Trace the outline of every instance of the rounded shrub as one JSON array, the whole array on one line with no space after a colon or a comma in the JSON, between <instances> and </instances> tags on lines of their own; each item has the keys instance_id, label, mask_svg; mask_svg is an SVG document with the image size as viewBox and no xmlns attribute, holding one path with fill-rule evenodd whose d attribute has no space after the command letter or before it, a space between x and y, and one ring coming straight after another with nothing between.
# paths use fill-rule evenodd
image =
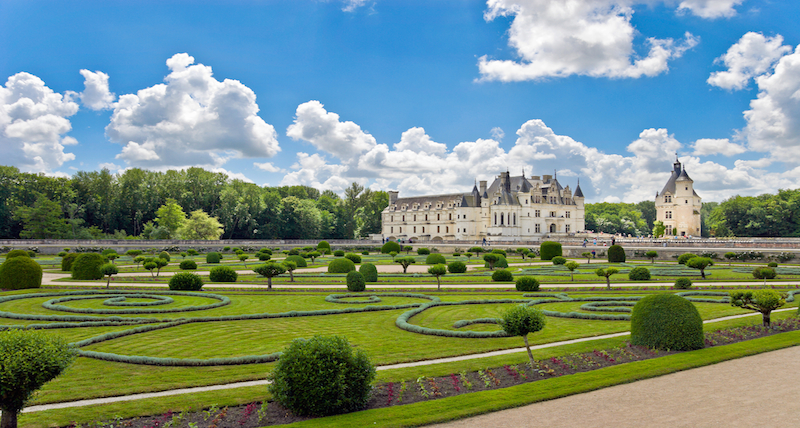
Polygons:
<instances>
[{"instance_id":1,"label":"rounded shrub","mask_svg":"<svg viewBox=\"0 0 800 428\"><path fill-rule=\"evenodd\" d=\"M273 252L270 248L266 247L263 247L257 252L261 253L265 253L271 255L273 254Z\"/></svg>"},{"instance_id":2,"label":"rounded shrub","mask_svg":"<svg viewBox=\"0 0 800 428\"><path fill-rule=\"evenodd\" d=\"M657 349L682 351L700 349L704 347L703 323L698 310L690 301L671 293L661 293L644 297L632 308L631 323L631 344Z\"/></svg>"},{"instance_id":3,"label":"rounded shrub","mask_svg":"<svg viewBox=\"0 0 800 428\"><path fill-rule=\"evenodd\" d=\"M324 241L320 241L317 245L317 249L319 250L324 249L330 251L331 247L329 243L328 242L323 240Z\"/></svg>"},{"instance_id":4,"label":"rounded shrub","mask_svg":"<svg viewBox=\"0 0 800 428\"><path fill-rule=\"evenodd\" d=\"M223 249L223 251L227 251L226 252L231 250L231 247L229 246L224 246Z\"/></svg>"},{"instance_id":5,"label":"rounded shrub","mask_svg":"<svg viewBox=\"0 0 800 428\"><path fill-rule=\"evenodd\" d=\"M271 259L271 255L267 253L262 252L258 252L260 253L257 253L257 258L261 261L266 261Z\"/></svg>"},{"instance_id":6,"label":"rounded shrub","mask_svg":"<svg viewBox=\"0 0 800 428\"><path fill-rule=\"evenodd\" d=\"M769 262L767 266L771 268L775 268L778 267L778 263L776 262Z\"/></svg>"},{"instance_id":7,"label":"rounded shrub","mask_svg":"<svg viewBox=\"0 0 800 428\"><path fill-rule=\"evenodd\" d=\"M692 285L692 281L688 278L678 278L675 282L673 287L677 289L689 289Z\"/></svg>"},{"instance_id":8,"label":"rounded shrub","mask_svg":"<svg viewBox=\"0 0 800 428\"><path fill-rule=\"evenodd\" d=\"M270 376L271 383L268 388L276 401L297 415L306 416L326 416L359 410L366 406L371 390L371 383L374 379L376 371L363 350L354 350L345 338L337 336L324 337L316 336L310 339L296 339L285 349Z\"/></svg>"},{"instance_id":9,"label":"rounded shrub","mask_svg":"<svg viewBox=\"0 0 800 428\"><path fill-rule=\"evenodd\" d=\"M365 282L377 282L378 278L378 273L377 269L375 265L371 263L365 263L359 268L359 272L363 275Z\"/></svg>"},{"instance_id":10,"label":"rounded shrub","mask_svg":"<svg viewBox=\"0 0 800 428\"><path fill-rule=\"evenodd\" d=\"M62 258L69 253L66 253L68 252L62 251L57 254L59 256L57 257L62 257Z\"/></svg>"},{"instance_id":11,"label":"rounded shrub","mask_svg":"<svg viewBox=\"0 0 800 428\"><path fill-rule=\"evenodd\" d=\"M363 253L360 254L365 255L369 255L369 251L365 251L367 250L361 252Z\"/></svg>"},{"instance_id":12,"label":"rounded shrub","mask_svg":"<svg viewBox=\"0 0 800 428\"><path fill-rule=\"evenodd\" d=\"M499 254L494 254L496 255L498 259L494 264L494 268L506 268L508 267L508 263L506 259L506 258ZM486 262L484 267L488 268L490 267L488 262Z\"/></svg>"},{"instance_id":13,"label":"rounded shrub","mask_svg":"<svg viewBox=\"0 0 800 428\"><path fill-rule=\"evenodd\" d=\"M72 275L72 279L83 280L94 280L101 279L103 276L98 268L106 262L103 256L97 253L82 253L74 260L71 267Z\"/></svg>"},{"instance_id":14,"label":"rounded shrub","mask_svg":"<svg viewBox=\"0 0 800 428\"><path fill-rule=\"evenodd\" d=\"M649 270L645 267L640 267L642 266L631 269L628 275L630 280L641 281L651 280L651 275Z\"/></svg>"},{"instance_id":15,"label":"rounded shrub","mask_svg":"<svg viewBox=\"0 0 800 428\"><path fill-rule=\"evenodd\" d=\"M776 276L776 272L773 268L767 267L755 267L752 273L753 277L757 279L774 279Z\"/></svg>"},{"instance_id":16,"label":"rounded shrub","mask_svg":"<svg viewBox=\"0 0 800 428\"><path fill-rule=\"evenodd\" d=\"M21 289L40 288L43 274L41 266L29 257L12 257L4 262L0 267L0 289L12 290Z\"/></svg>"},{"instance_id":17,"label":"rounded shrub","mask_svg":"<svg viewBox=\"0 0 800 428\"><path fill-rule=\"evenodd\" d=\"M233 268L226 266L219 266L211 268L209 275L209 280L213 282L234 282L237 280L238 276L237 272Z\"/></svg>"},{"instance_id":18,"label":"rounded shrub","mask_svg":"<svg viewBox=\"0 0 800 428\"><path fill-rule=\"evenodd\" d=\"M209 263L220 263L222 256L219 252L208 252L206 256L206 262Z\"/></svg>"},{"instance_id":19,"label":"rounded shrub","mask_svg":"<svg viewBox=\"0 0 800 428\"><path fill-rule=\"evenodd\" d=\"M624 263L626 260L626 255L624 250L622 246L618 245L613 245L609 247L607 252L608 262L613 263Z\"/></svg>"},{"instance_id":20,"label":"rounded shrub","mask_svg":"<svg viewBox=\"0 0 800 428\"><path fill-rule=\"evenodd\" d=\"M328 265L328 273L347 273L355 270L355 264L351 260L344 258L332 260Z\"/></svg>"},{"instance_id":21,"label":"rounded shrub","mask_svg":"<svg viewBox=\"0 0 800 428\"><path fill-rule=\"evenodd\" d=\"M68 253L62 258L61 263L61 270L67 272L71 270L71 267L75 259L80 254L76 253Z\"/></svg>"},{"instance_id":22,"label":"rounded shrub","mask_svg":"<svg viewBox=\"0 0 800 428\"><path fill-rule=\"evenodd\" d=\"M567 263L567 259L563 257L559 256L558 256L551 259L554 266L555 265L564 265Z\"/></svg>"},{"instance_id":23,"label":"rounded shrub","mask_svg":"<svg viewBox=\"0 0 800 428\"><path fill-rule=\"evenodd\" d=\"M182 270L196 270L197 268L197 263L192 260L184 260L180 262L179 267Z\"/></svg>"},{"instance_id":24,"label":"rounded shrub","mask_svg":"<svg viewBox=\"0 0 800 428\"><path fill-rule=\"evenodd\" d=\"M347 286L348 291L355 292L365 291L365 278L360 272L356 271L352 271L347 274L346 280Z\"/></svg>"},{"instance_id":25,"label":"rounded shrub","mask_svg":"<svg viewBox=\"0 0 800 428\"><path fill-rule=\"evenodd\" d=\"M684 253L679 256L677 260L678 264L685 264L690 259L695 257L699 257L695 254L691 253Z\"/></svg>"},{"instance_id":26,"label":"rounded shrub","mask_svg":"<svg viewBox=\"0 0 800 428\"><path fill-rule=\"evenodd\" d=\"M201 290L203 283L202 278L196 274L188 272L180 272L171 277L168 284L170 290L187 291L197 291Z\"/></svg>"},{"instance_id":27,"label":"rounded shrub","mask_svg":"<svg viewBox=\"0 0 800 428\"><path fill-rule=\"evenodd\" d=\"M434 253L433 254L429 254L426 258L425 264L429 265L442 264L446 264L446 258L442 254Z\"/></svg>"},{"instance_id":28,"label":"rounded shrub","mask_svg":"<svg viewBox=\"0 0 800 428\"><path fill-rule=\"evenodd\" d=\"M507 253L505 250L499 249L493 249L491 252L493 253L502 255L503 257L507 257Z\"/></svg>"},{"instance_id":29,"label":"rounded shrub","mask_svg":"<svg viewBox=\"0 0 800 428\"><path fill-rule=\"evenodd\" d=\"M291 255L287 257L286 257L285 261L294 262L297 266L298 268L307 267L307 263L305 259L302 256L298 255Z\"/></svg>"},{"instance_id":30,"label":"rounded shrub","mask_svg":"<svg viewBox=\"0 0 800 428\"><path fill-rule=\"evenodd\" d=\"M352 253L348 253L343 256L347 259L351 260L353 263L357 264L361 263L362 258L361 257L360 255Z\"/></svg>"},{"instance_id":31,"label":"rounded shrub","mask_svg":"<svg viewBox=\"0 0 800 428\"><path fill-rule=\"evenodd\" d=\"M342 250L335 250L333 253L334 256L337 257L341 257L345 255L345 252Z\"/></svg>"},{"instance_id":32,"label":"rounded shrub","mask_svg":"<svg viewBox=\"0 0 800 428\"><path fill-rule=\"evenodd\" d=\"M427 255L431 253L430 249L422 247L423 248L418 248L417 251L418 255Z\"/></svg>"},{"instance_id":33,"label":"rounded shrub","mask_svg":"<svg viewBox=\"0 0 800 428\"><path fill-rule=\"evenodd\" d=\"M29 257L31 258L35 258L37 256L37 252L32 250L28 250L27 252Z\"/></svg>"},{"instance_id":34,"label":"rounded shrub","mask_svg":"<svg viewBox=\"0 0 800 428\"><path fill-rule=\"evenodd\" d=\"M393 251L398 253L401 251L401 247L397 242L393 241L387 241L381 248L381 253L384 254L388 254Z\"/></svg>"},{"instance_id":35,"label":"rounded shrub","mask_svg":"<svg viewBox=\"0 0 800 428\"><path fill-rule=\"evenodd\" d=\"M540 254L542 260L552 260L553 257L562 256L562 246L560 243L552 241L545 241L540 244Z\"/></svg>"},{"instance_id":36,"label":"rounded shrub","mask_svg":"<svg viewBox=\"0 0 800 428\"><path fill-rule=\"evenodd\" d=\"M161 252L160 252L158 257L163 259L167 261L168 262L171 260L169 252L163 251Z\"/></svg>"},{"instance_id":37,"label":"rounded shrub","mask_svg":"<svg viewBox=\"0 0 800 428\"><path fill-rule=\"evenodd\" d=\"M492 275L492 280L496 282L508 282L513 281L513 276L511 272L507 270L503 269L497 269Z\"/></svg>"},{"instance_id":38,"label":"rounded shrub","mask_svg":"<svg viewBox=\"0 0 800 428\"><path fill-rule=\"evenodd\" d=\"M6 255L6 260L7 260L14 257L29 257L30 259L30 254L25 250L16 249L9 251Z\"/></svg>"},{"instance_id":39,"label":"rounded shrub","mask_svg":"<svg viewBox=\"0 0 800 428\"><path fill-rule=\"evenodd\" d=\"M536 278L529 276L523 276L517 278L515 282L516 290L518 291L522 291L526 292L531 291L539 291L540 283Z\"/></svg>"},{"instance_id":40,"label":"rounded shrub","mask_svg":"<svg viewBox=\"0 0 800 428\"><path fill-rule=\"evenodd\" d=\"M448 272L453 273L463 273L467 271L467 267L465 263L460 261L453 261L447 265Z\"/></svg>"}]
</instances>

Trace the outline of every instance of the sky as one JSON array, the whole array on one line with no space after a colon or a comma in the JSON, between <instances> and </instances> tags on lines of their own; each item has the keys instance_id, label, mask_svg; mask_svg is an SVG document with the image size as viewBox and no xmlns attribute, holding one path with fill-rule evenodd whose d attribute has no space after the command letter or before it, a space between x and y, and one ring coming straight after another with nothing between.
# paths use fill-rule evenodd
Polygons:
<instances>
[{"instance_id":1,"label":"sky","mask_svg":"<svg viewBox=\"0 0 800 428\"><path fill-rule=\"evenodd\" d=\"M705 202L800 187L800 2L789 0L546 0L112 1L3 0L0 4L0 160L23 171L59 176L106 168L116 174L133 167L160 171L198 166L263 186L304 185L340 193L354 181L374 190L398 190L402 196L470 191L475 180L492 180L502 171L531 176L556 173L563 186L580 184L587 202L636 202L653 199L666 182L677 154Z\"/></svg>"}]
</instances>

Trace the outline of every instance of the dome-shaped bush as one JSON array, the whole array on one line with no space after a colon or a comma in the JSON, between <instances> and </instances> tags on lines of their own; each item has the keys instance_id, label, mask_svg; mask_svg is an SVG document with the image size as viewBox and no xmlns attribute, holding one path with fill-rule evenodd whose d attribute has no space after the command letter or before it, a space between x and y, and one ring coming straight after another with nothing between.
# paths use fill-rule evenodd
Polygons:
<instances>
[{"instance_id":1,"label":"dome-shaped bush","mask_svg":"<svg viewBox=\"0 0 800 428\"><path fill-rule=\"evenodd\" d=\"M423 248L418 248L417 251L418 255L428 255L431 253L430 249L422 247Z\"/></svg>"},{"instance_id":2,"label":"dome-shaped bush","mask_svg":"<svg viewBox=\"0 0 800 428\"><path fill-rule=\"evenodd\" d=\"M19 289L40 288L43 274L41 266L37 262L26 256L17 256L6 260L0 267L0 289L13 290Z\"/></svg>"},{"instance_id":3,"label":"dome-shaped bush","mask_svg":"<svg viewBox=\"0 0 800 428\"><path fill-rule=\"evenodd\" d=\"M352 271L347 274L346 280L347 286L348 291L355 292L365 291L365 278L360 272L356 271Z\"/></svg>"},{"instance_id":4,"label":"dome-shaped bush","mask_svg":"<svg viewBox=\"0 0 800 428\"><path fill-rule=\"evenodd\" d=\"M467 271L467 267L465 263L460 261L453 261L447 265L448 267L448 272L453 273L463 273Z\"/></svg>"},{"instance_id":5,"label":"dome-shaped bush","mask_svg":"<svg viewBox=\"0 0 800 428\"><path fill-rule=\"evenodd\" d=\"M210 269L209 275L209 280L213 282L235 282L238 278L238 274L233 268L226 266L218 266Z\"/></svg>"},{"instance_id":6,"label":"dome-shaped bush","mask_svg":"<svg viewBox=\"0 0 800 428\"><path fill-rule=\"evenodd\" d=\"M266 261L271 259L271 255L267 253L263 252L260 252L256 254L257 258L261 261Z\"/></svg>"},{"instance_id":7,"label":"dome-shaped bush","mask_svg":"<svg viewBox=\"0 0 800 428\"><path fill-rule=\"evenodd\" d=\"M161 258L167 261L168 262L171 260L170 255L167 251L163 251L159 253L159 258Z\"/></svg>"},{"instance_id":8,"label":"dome-shaped bush","mask_svg":"<svg viewBox=\"0 0 800 428\"><path fill-rule=\"evenodd\" d=\"M558 256L562 256L562 246L560 243L552 241L543 241L540 246L540 254L542 260L552 260L552 258Z\"/></svg>"},{"instance_id":9,"label":"dome-shaped bush","mask_svg":"<svg viewBox=\"0 0 800 428\"><path fill-rule=\"evenodd\" d=\"M674 286L674 288L679 289L688 289L692 286L692 281L688 278L679 278L675 281Z\"/></svg>"},{"instance_id":10,"label":"dome-shaped bush","mask_svg":"<svg viewBox=\"0 0 800 428\"><path fill-rule=\"evenodd\" d=\"M757 279L774 279L776 276L776 272L773 268L767 267L755 267L752 273L753 277Z\"/></svg>"},{"instance_id":11,"label":"dome-shaped bush","mask_svg":"<svg viewBox=\"0 0 800 428\"><path fill-rule=\"evenodd\" d=\"M28 251L19 249L15 249L8 252L5 257L6 259L7 260L11 258L18 257L29 257L30 259L30 255Z\"/></svg>"},{"instance_id":12,"label":"dome-shaped bush","mask_svg":"<svg viewBox=\"0 0 800 428\"><path fill-rule=\"evenodd\" d=\"M776 262L771 262L767 264L768 267L773 268L774 268L778 267L778 263Z\"/></svg>"},{"instance_id":13,"label":"dome-shaped bush","mask_svg":"<svg viewBox=\"0 0 800 428\"><path fill-rule=\"evenodd\" d=\"M317 245L317 249L320 250L324 249L329 251L331 248L330 244L326 241L322 240L324 241L320 241Z\"/></svg>"},{"instance_id":14,"label":"dome-shaped bush","mask_svg":"<svg viewBox=\"0 0 800 428\"><path fill-rule=\"evenodd\" d=\"M645 267L640 267L642 266L631 269L628 275L630 280L641 281L651 280L651 275L649 270Z\"/></svg>"},{"instance_id":15,"label":"dome-shaped bush","mask_svg":"<svg viewBox=\"0 0 800 428\"><path fill-rule=\"evenodd\" d=\"M345 255L345 252L342 250L335 250L333 253L334 256L337 257L341 257Z\"/></svg>"},{"instance_id":16,"label":"dome-shaped bush","mask_svg":"<svg viewBox=\"0 0 800 428\"><path fill-rule=\"evenodd\" d=\"M551 258L553 265L564 265L567 263L567 259L563 257L559 256L558 256Z\"/></svg>"},{"instance_id":17,"label":"dome-shaped bush","mask_svg":"<svg viewBox=\"0 0 800 428\"><path fill-rule=\"evenodd\" d=\"M393 251L399 253L400 253L401 249L401 247L397 242L393 241L387 241L381 248L381 253L386 254L388 254Z\"/></svg>"},{"instance_id":18,"label":"dome-shaped bush","mask_svg":"<svg viewBox=\"0 0 800 428\"><path fill-rule=\"evenodd\" d=\"M523 276L517 278L515 282L516 290L525 292L534 291L538 291L540 286L539 282L536 278L528 276Z\"/></svg>"},{"instance_id":19,"label":"dome-shaped bush","mask_svg":"<svg viewBox=\"0 0 800 428\"><path fill-rule=\"evenodd\" d=\"M361 263L362 259L360 255L352 253L348 253L343 256L347 259L351 260L354 264L358 264Z\"/></svg>"},{"instance_id":20,"label":"dome-shaped bush","mask_svg":"<svg viewBox=\"0 0 800 428\"><path fill-rule=\"evenodd\" d=\"M298 268L300 268L307 267L307 263L305 259L302 256L298 255L291 255L287 257L286 257L285 261L287 261L294 262Z\"/></svg>"},{"instance_id":21,"label":"dome-shaped bush","mask_svg":"<svg viewBox=\"0 0 800 428\"><path fill-rule=\"evenodd\" d=\"M188 291L200 291L203 285L202 278L196 274L188 272L180 272L171 277L168 284L170 290Z\"/></svg>"},{"instance_id":22,"label":"dome-shaped bush","mask_svg":"<svg viewBox=\"0 0 800 428\"><path fill-rule=\"evenodd\" d=\"M508 263L506 258L499 254L495 254L498 258L498 259L494 264L494 268L506 268L508 267ZM489 268L490 266L488 262L486 262L484 267Z\"/></svg>"},{"instance_id":23,"label":"dome-shaped bush","mask_svg":"<svg viewBox=\"0 0 800 428\"><path fill-rule=\"evenodd\" d=\"M691 302L679 296L668 293L662 293L647 296L640 300L632 309L631 322L631 343L657 349L687 351L704 348L703 322L698 310Z\"/></svg>"},{"instance_id":24,"label":"dome-shaped bush","mask_svg":"<svg viewBox=\"0 0 800 428\"><path fill-rule=\"evenodd\" d=\"M429 265L442 264L446 264L446 258L442 254L434 253L433 254L429 254L426 258L425 264Z\"/></svg>"},{"instance_id":25,"label":"dome-shaped bush","mask_svg":"<svg viewBox=\"0 0 800 428\"><path fill-rule=\"evenodd\" d=\"M608 262L613 263L624 263L626 260L626 255L624 250L622 246L618 245L613 245L608 248L607 256L608 258Z\"/></svg>"},{"instance_id":26,"label":"dome-shaped bush","mask_svg":"<svg viewBox=\"0 0 800 428\"><path fill-rule=\"evenodd\" d=\"M499 249L493 249L491 252L493 253L502 255L502 256L507 258L507 253L505 250Z\"/></svg>"},{"instance_id":27,"label":"dome-shaped bush","mask_svg":"<svg viewBox=\"0 0 800 428\"><path fill-rule=\"evenodd\" d=\"M179 267L180 269L185 270L196 270L197 268L197 263L192 260L184 260L180 262Z\"/></svg>"},{"instance_id":28,"label":"dome-shaped bush","mask_svg":"<svg viewBox=\"0 0 800 428\"><path fill-rule=\"evenodd\" d=\"M378 273L377 269L375 265L371 263L365 263L359 268L359 272L363 275L366 282L377 282L378 278Z\"/></svg>"},{"instance_id":29,"label":"dome-shaped bush","mask_svg":"<svg viewBox=\"0 0 800 428\"><path fill-rule=\"evenodd\" d=\"M218 252L208 252L206 256L206 262L209 263L219 263L222 259L222 255Z\"/></svg>"},{"instance_id":30,"label":"dome-shaped bush","mask_svg":"<svg viewBox=\"0 0 800 428\"><path fill-rule=\"evenodd\" d=\"M691 253L684 253L679 256L677 260L679 264L684 264L690 259L695 257L699 257L695 254Z\"/></svg>"},{"instance_id":31,"label":"dome-shaped bush","mask_svg":"<svg viewBox=\"0 0 800 428\"><path fill-rule=\"evenodd\" d=\"M355 264L351 260L344 258L332 260L328 265L328 273L347 273L355 270Z\"/></svg>"},{"instance_id":32,"label":"dome-shaped bush","mask_svg":"<svg viewBox=\"0 0 800 428\"><path fill-rule=\"evenodd\" d=\"M508 282L513 281L513 276L511 272L507 270L503 269L497 269L492 275L492 280L496 282Z\"/></svg>"},{"instance_id":33,"label":"dome-shaped bush","mask_svg":"<svg viewBox=\"0 0 800 428\"><path fill-rule=\"evenodd\" d=\"M71 265L72 279L83 280L92 280L101 279L103 276L98 268L106 262L102 255L95 253L83 253L78 256Z\"/></svg>"},{"instance_id":34,"label":"dome-shaped bush","mask_svg":"<svg viewBox=\"0 0 800 428\"><path fill-rule=\"evenodd\" d=\"M66 272L70 271L73 263L79 254L77 253L68 253L62 258L61 263L61 270Z\"/></svg>"}]
</instances>

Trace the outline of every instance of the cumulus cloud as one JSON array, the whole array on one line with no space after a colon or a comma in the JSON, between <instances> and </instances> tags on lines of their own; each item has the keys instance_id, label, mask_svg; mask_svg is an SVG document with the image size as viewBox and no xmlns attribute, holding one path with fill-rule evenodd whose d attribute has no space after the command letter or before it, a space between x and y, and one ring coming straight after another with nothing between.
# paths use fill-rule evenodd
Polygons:
<instances>
[{"instance_id":1,"label":"cumulus cloud","mask_svg":"<svg viewBox=\"0 0 800 428\"><path fill-rule=\"evenodd\" d=\"M697 16L704 18L711 19L723 17L732 17L737 13L734 7L742 3L745 0L683 0L679 5L678 12L688 11Z\"/></svg>"},{"instance_id":2,"label":"cumulus cloud","mask_svg":"<svg viewBox=\"0 0 800 428\"><path fill-rule=\"evenodd\" d=\"M728 49L727 53L718 58L715 62L722 62L728 70L713 72L707 81L710 85L731 90L740 90L745 88L751 79L770 71L775 63L783 56L792 51L792 47L783 45L783 37L779 35L772 37L766 37L760 33L748 32L738 41Z\"/></svg>"},{"instance_id":3,"label":"cumulus cloud","mask_svg":"<svg viewBox=\"0 0 800 428\"><path fill-rule=\"evenodd\" d=\"M75 114L80 107L67 96L56 93L39 78L31 74L22 72L9 77L5 85L0 87L0 153L4 164L18 166L22 171L54 174L53 170L61 167L64 163L75 159L75 155L64 151L66 146L78 144L76 139L63 135L71 130L71 123L67 118Z\"/></svg>"},{"instance_id":4,"label":"cumulus cloud","mask_svg":"<svg viewBox=\"0 0 800 428\"><path fill-rule=\"evenodd\" d=\"M196 166L218 167L231 157L273 157L280 149L274 128L257 115L256 95L251 89L236 80L226 79L221 82L213 77L211 67L194 63L194 58L183 52L168 59L166 63L171 72L165 79L165 83L139 90L136 94L126 94L119 97L106 132L110 140L124 146L117 158L123 160L130 166L150 168Z\"/></svg>"},{"instance_id":5,"label":"cumulus cloud","mask_svg":"<svg viewBox=\"0 0 800 428\"><path fill-rule=\"evenodd\" d=\"M447 148L445 144L437 143L430 138L421 127L414 127L402 133L400 142L394 145L395 150L402 151L406 150L418 153L424 153L434 155L443 155L446 151Z\"/></svg>"},{"instance_id":6,"label":"cumulus cloud","mask_svg":"<svg viewBox=\"0 0 800 428\"><path fill-rule=\"evenodd\" d=\"M344 5L341 11L348 12L353 12L360 7L364 6L367 2L367 0L345 0L343 1Z\"/></svg>"},{"instance_id":7,"label":"cumulus cloud","mask_svg":"<svg viewBox=\"0 0 800 428\"><path fill-rule=\"evenodd\" d=\"M484 17L488 22L499 16L514 16L513 21L509 30L509 44L517 53L519 60L494 60L485 55L479 58L478 65L482 80L517 81L533 80L551 77L564 77L575 74L596 77L623 78L636 78L644 76L654 76L667 71L669 60L677 58L697 44L699 40L689 32L685 33L683 40L647 38L645 43L649 49L647 56L641 57L636 55L634 47L635 30L631 23L634 0L570 0L562 1L540 0L488 0Z\"/></svg>"},{"instance_id":8,"label":"cumulus cloud","mask_svg":"<svg viewBox=\"0 0 800 428\"><path fill-rule=\"evenodd\" d=\"M264 171L275 173L278 172L285 172L285 170L276 166L270 162L267 162L263 163L254 163L254 166Z\"/></svg>"},{"instance_id":9,"label":"cumulus cloud","mask_svg":"<svg viewBox=\"0 0 800 428\"><path fill-rule=\"evenodd\" d=\"M729 139L699 139L692 144L694 150L693 155L698 156L705 156L721 154L727 156L731 156L744 153L748 150L740 145L730 142Z\"/></svg>"},{"instance_id":10,"label":"cumulus cloud","mask_svg":"<svg viewBox=\"0 0 800 428\"><path fill-rule=\"evenodd\" d=\"M505 132L499 127L493 127L490 132L493 140L501 141L505 136Z\"/></svg>"},{"instance_id":11,"label":"cumulus cloud","mask_svg":"<svg viewBox=\"0 0 800 428\"><path fill-rule=\"evenodd\" d=\"M375 138L361 129L358 125L351 121L340 122L338 114L326 111L322 103L313 100L302 104L297 107L294 123L287 128L287 135L294 140L303 140L309 142L316 148L324 151L344 160L357 157L362 153L369 150L376 145Z\"/></svg>"},{"instance_id":12,"label":"cumulus cloud","mask_svg":"<svg viewBox=\"0 0 800 428\"><path fill-rule=\"evenodd\" d=\"M282 186L301 185L307 185L322 190L332 190L336 192L342 192L349 186L351 182L356 180L348 181L345 177L348 167L341 165L335 165L327 164L324 158L318 154L310 154L302 152L297 152L298 162L290 167L295 170L285 175L280 185Z\"/></svg>"},{"instance_id":13,"label":"cumulus cloud","mask_svg":"<svg viewBox=\"0 0 800 428\"><path fill-rule=\"evenodd\" d=\"M115 95L109 91L108 75L100 71L92 72L83 68L80 72L85 80L84 84L85 88L83 92L79 94L81 103L92 110L101 110L110 109L115 99Z\"/></svg>"},{"instance_id":14,"label":"cumulus cloud","mask_svg":"<svg viewBox=\"0 0 800 428\"><path fill-rule=\"evenodd\" d=\"M210 170L211 172L218 173L222 173L226 175L230 178L236 180L240 180L249 183L254 183L254 181L248 178L242 173L237 173L231 172L221 167L217 167Z\"/></svg>"}]
</instances>

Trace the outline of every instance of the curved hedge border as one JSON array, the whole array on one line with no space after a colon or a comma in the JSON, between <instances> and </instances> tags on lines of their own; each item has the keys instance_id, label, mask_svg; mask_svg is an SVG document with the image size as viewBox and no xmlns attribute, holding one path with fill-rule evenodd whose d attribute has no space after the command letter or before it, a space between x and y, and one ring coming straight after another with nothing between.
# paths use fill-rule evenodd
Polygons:
<instances>
[{"instance_id":1,"label":"curved hedge border","mask_svg":"<svg viewBox=\"0 0 800 428\"><path fill-rule=\"evenodd\" d=\"M382 301L378 296L374 295L366 296L358 294L348 294L340 295L336 294L326 296L325 301L331 303L353 304L366 303L377 303ZM352 298L358 298L362 300L348 300L346 301L341 299L349 299Z\"/></svg>"},{"instance_id":2,"label":"curved hedge border","mask_svg":"<svg viewBox=\"0 0 800 428\"><path fill-rule=\"evenodd\" d=\"M499 318L477 318L479 319L467 320L462 320L456 321L453 325L454 328L460 328L475 324L499 324Z\"/></svg>"},{"instance_id":3,"label":"curved hedge border","mask_svg":"<svg viewBox=\"0 0 800 428\"><path fill-rule=\"evenodd\" d=\"M187 292L183 292L181 295L197 297L205 297L217 300L220 302L204 305L196 305L179 308L169 309L158 308L146 309L105 309L83 308L76 308L60 305L59 303L78 300L86 300L102 298L104 296L87 296L65 297L56 299L52 299L43 303L42 306L46 309L57 311L66 312L92 314L148 314L171 313L196 311L212 309L230 304L230 300L228 297L214 294L207 294ZM111 297L125 299L126 297L159 299L156 295L144 293L135 293ZM136 302L124 302L129 306L152 306L154 305L141 304L137 305ZM159 302L152 302L160 305L165 303ZM108 300L102 303L107 304Z\"/></svg>"}]
</instances>

